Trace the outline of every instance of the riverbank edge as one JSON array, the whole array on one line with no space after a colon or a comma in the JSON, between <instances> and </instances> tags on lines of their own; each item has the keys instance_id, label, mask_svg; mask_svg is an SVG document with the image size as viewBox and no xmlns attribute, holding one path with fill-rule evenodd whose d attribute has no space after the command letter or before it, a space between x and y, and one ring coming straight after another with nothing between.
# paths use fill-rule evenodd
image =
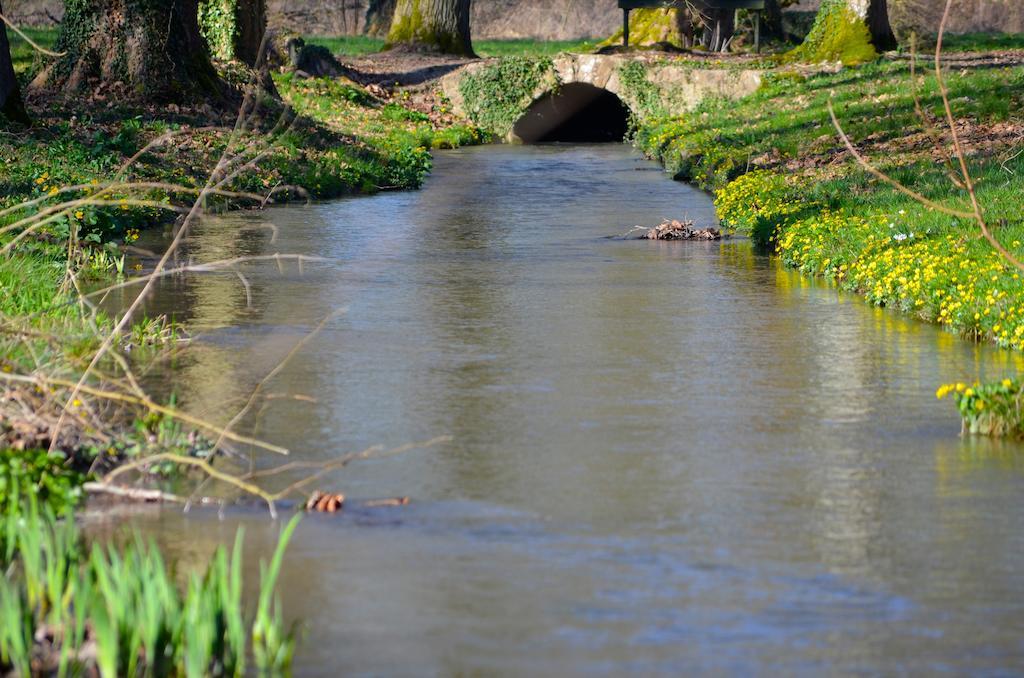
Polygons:
<instances>
[{"instance_id":1,"label":"riverbank edge","mask_svg":"<svg viewBox=\"0 0 1024 678\"><path fill-rule=\"evenodd\" d=\"M971 234L940 234L906 232L893 219L904 216L911 203L892 216L866 205L861 210L807 198L808 188L817 180L830 182L832 191L860 192L871 179L848 158L844 171L811 167L761 169L729 165L728 138L724 133L701 137L713 143L687 142L685 152L673 160L670 149L685 135L665 131L665 120L639 122L632 144L682 180L711 194L722 226L749 235L757 248L778 257L784 265L812 278L820 278L875 305L893 308L916 319L938 325L969 341L990 343L1016 351L1024 349L1024 285L1019 271L989 246L984 253L967 241ZM937 398L954 397L965 432L998 437L1024 437L1024 383L1016 375L989 382L937 384ZM1008 250L1020 250L1020 230L1006 237ZM714 104L674 120L697 116L714 117ZM900 171L929 162L917 156ZM980 164L991 164L996 155L990 149ZM1014 174L1013 184L1024 193L1024 181ZM786 155L777 147L768 147L767 154ZM890 232L879 234L878 222L886 223ZM780 72L775 78L803 79ZM999 285L979 285L979 281L988 281ZM1019 153L1009 159L1017 165Z\"/></svg>"},{"instance_id":2,"label":"riverbank edge","mask_svg":"<svg viewBox=\"0 0 1024 678\"><path fill-rule=\"evenodd\" d=\"M0 141L0 152L8 166L0 208L8 209L28 200L37 203L2 219L8 225L21 217L68 200L69 186L72 198L87 198L106 184L108 168L117 167L157 138L174 137L169 148L154 146L131 167L131 181L166 184L145 190L146 205L139 205L139 195L115 194L101 206L83 205L20 241L0 264L0 310L6 326L2 340L0 414L0 451L28 459L37 479L49 474L79 486L91 476L126 460L163 452L200 456L212 443L200 434L140 405L126 417L123 409L91 408L84 394L73 405L99 417L112 435L102 446L78 444L93 438L73 432L82 418L67 417L56 455L44 452L50 445L44 425L16 414L53 404L70 388L32 377L38 368L37 352L24 349L29 337L66 348L49 366L51 374L68 373L66 381L76 381L75 367L90 347L98 346L113 320L101 313L94 315L68 290L67 270L75 270L76 279L95 285L115 284L132 276L125 268L125 255L142 230L169 227L181 212L160 207L158 203L189 205L176 199L172 185L197 192L231 143L244 147L246 139L273 133L258 121L239 141L228 116L203 120L203 110L177 109L172 114L89 105L73 108L65 101L36 101L30 108L38 126ZM273 195L277 203L419 188L432 167L431 150L484 143L489 137L479 129L436 109L436 103L412 102L398 91L368 89L350 81L330 78L300 78L291 73L274 74L276 87L295 114L286 131L259 150L259 158L225 187L236 194ZM127 330L127 346L137 356L174 345L188 330L166 318L142 319ZM263 208L250 197L214 196L208 204L214 212ZM281 103L268 102L266 120L282 113ZM11 243L13 232L0 245Z\"/></svg>"},{"instance_id":3,"label":"riverbank edge","mask_svg":"<svg viewBox=\"0 0 1024 678\"><path fill-rule=\"evenodd\" d=\"M71 667L115 676L155 662L241 674L247 661L266 673L289 672L297 638L282 622L279 604L274 601L276 574L294 519L283 534L268 577L261 577L259 610L245 612L241 602L240 535L230 561L221 547L207 572L194 575L186 591L179 592L156 547L137 541L123 549L87 551L74 527L74 510L85 502L89 481L124 462L175 456L202 461L217 447L209 436L168 414L174 402L156 412L144 402L117 409L83 394L74 400L56 452L48 452L47 431L37 409L61 410L86 356L114 326L111 318L91 310L69 290L80 274L99 285L125 281L125 253L143 230L170 226L181 212L162 208L159 203L187 205L168 184L186 189L186 201L235 143L242 149L265 134L274 138L251 153L260 157L226 187L234 193L273 196L280 202L419 188L432 167L431 150L483 143L488 135L427 103L410 101L399 93L328 78L301 79L287 73L275 75L275 85L296 114L283 135L266 121L285 113L279 103L270 100L266 116L238 139L227 117L210 119L204 110L180 110L166 117L155 111L105 110L94 105L69 110L63 102L46 102L31 109L41 125L0 142L0 151L8 167L0 210L36 200L3 221L4 226L73 197L87 199L108 183L108 174L157 138L175 138L170 150L155 146L132 167L135 182L163 183L140 196L118 191L101 205L83 204L21 242L0 265L0 346L6 346L0 361L0 529L0 563L10 575L0 589L0 672L64 671ZM117 347L138 355L173 345L185 329L163 319L142 319L127 330L129 344ZM219 195L209 202L215 212L263 207L249 196ZM129 632L137 606L147 606L145 637ZM158 462L150 470L158 478L181 477L172 462ZM27 345L37 339L52 361L38 375L40 353ZM59 570L66 575L61 581L40 579L40 573ZM116 587L106 586L110 573L119 578ZM107 619L104 609L124 613ZM90 430L98 419L102 435Z\"/></svg>"}]
</instances>

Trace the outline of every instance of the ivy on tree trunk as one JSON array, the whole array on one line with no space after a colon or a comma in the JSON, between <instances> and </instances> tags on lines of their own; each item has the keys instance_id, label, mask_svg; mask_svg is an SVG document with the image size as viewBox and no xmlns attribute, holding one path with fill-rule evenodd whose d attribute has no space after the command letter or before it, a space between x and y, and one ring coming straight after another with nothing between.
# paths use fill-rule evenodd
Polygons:
<instances>
[{"instance_id":1,"label":"ivy on tree trunk","mask_svg":"<svg viewBox=\"0 0 1024 678\"><path fill-rule=\"evenodd\" d=\"M396 8L387 40L387 47L404 46L464 56L474 56L470 33L470 8L471 0L397 0Z\"/></svg>"},{"instance_id":2,"label":"ivy on tree trunk","mask_svg":"<svg viewBox=\"0 0 1024 678\"><path fill-rule=\"evenodd\" d=\"M236 59L250 66L255 66L259 60L267 23L266 0L200 0L198 9L200 30L207 42L211 52L217 59L228 60Z\"/></svg>"},{"instance_id":3,"label":"ivy on tree trunk","mask_svg":"<svg viewBox=\"0 0 1024 678\"><path fill-rule=\"evenodd\" d=\"M0 24L0 110L7 119L25 124L31 124L31 121L24 107L21 96L20 89L13 66L8 38L5 24ZM0 6L0 15L4 12Z\"/></svg>"},{"instance_id":4,"label":"ivy on tree trunk","mask_svg":"<svg viewBox=\"0 0 1024 678\"><path fill-rule=\"evenodd\" d=\"M34 86L63 90L67 93L103 90L135 100L162 103L203 100L218 105L229 104L228 90L215 71L210 60L207 44L200 32L198 21L198 0L68 0L57 43L57 51L66 53L36 78Z\"/></svg>"}]
</instances>

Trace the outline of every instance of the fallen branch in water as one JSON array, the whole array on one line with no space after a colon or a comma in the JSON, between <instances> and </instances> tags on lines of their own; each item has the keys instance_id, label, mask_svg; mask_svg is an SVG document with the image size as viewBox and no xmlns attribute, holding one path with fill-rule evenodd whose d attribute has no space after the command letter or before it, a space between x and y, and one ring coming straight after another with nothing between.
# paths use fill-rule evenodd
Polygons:
<instances>
[{"instance_id":1,"label":"fallen branch in water","mask_svg":"<svg viewBox=\"0 0 1024 678\"><path fill-rule=\"evenodd\" d=\"M128 500L151 503L162 502L183 504L187 501L184 497L154 489L133 488L96 482L88 482L83 485L83 489L89 494L96 495L106 495Z\"/></svg>"}]
</instances>

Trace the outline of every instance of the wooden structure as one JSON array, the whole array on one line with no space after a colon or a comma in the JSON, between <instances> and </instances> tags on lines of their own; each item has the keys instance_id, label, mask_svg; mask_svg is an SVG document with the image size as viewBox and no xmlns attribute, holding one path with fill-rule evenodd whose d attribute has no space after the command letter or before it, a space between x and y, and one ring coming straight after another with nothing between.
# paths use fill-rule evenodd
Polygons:
<instances>
[{"instance_id":1,"label":"wooden structure","mask_svg":"<svg viewBox=\"0 0 1024 678\"><path fill-rule=\"evenodd\" d=\"M618 5L623 11L624 16L623 31L623 45L628 48L629 42L629 14L633 9L648 8L668 8L681 9L694 8L698 10L710 9L717 10L734 10L745 9L755 11L755 45L758 53L760 49L760 14L765 8L765 0L618 0ZM720 20L716 17L714 30L720 32Z\"/></svg>"}]
</instances>

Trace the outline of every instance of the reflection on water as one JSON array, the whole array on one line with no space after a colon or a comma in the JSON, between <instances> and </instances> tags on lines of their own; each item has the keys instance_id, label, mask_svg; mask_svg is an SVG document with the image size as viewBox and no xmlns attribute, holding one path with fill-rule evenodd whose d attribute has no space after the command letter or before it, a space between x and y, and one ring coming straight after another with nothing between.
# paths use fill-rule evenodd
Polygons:
<instances>
[{"instance_id":1,"label":"reflection on water","mask_svg":"<svg viewBox=\"0 0 1024 678\"><path fill-rule=\"evenodd\" d=\"M326 459L345 451L451 435L452 443L348 468L323 484L356 497L412 495L412 506L305 519L290 550L282 588L287 612L308 623L299 674L537 674L745 672L767 667L784 673L1007 672L1024 668L1024 530L1024 453L1017 444L960 439L952 406L933 397L937 384L1018 371L1020 356L967 343L781 269L741 240L712 243L639 242L605 238L671 216L713 221L708 197L666 177L623 147L474 148L441 155L426 190L231 217L203 225L189 244L188 256L200 261L277 252L322 255L324 264L243 265L253 304L234 274L207 274L166 281L148 309L186 319L199 338L152 382L169 381L191 412L222 420L299 340L334 309L347 306L266 388L274 396L246 424L306 460ZM134 520L185 562L199 562L245 523L254 555L270 551L276 529L255 513L163 513L140 514ZM314 396L314 404L283 396Z\"/></svg>"}]
</instances>

